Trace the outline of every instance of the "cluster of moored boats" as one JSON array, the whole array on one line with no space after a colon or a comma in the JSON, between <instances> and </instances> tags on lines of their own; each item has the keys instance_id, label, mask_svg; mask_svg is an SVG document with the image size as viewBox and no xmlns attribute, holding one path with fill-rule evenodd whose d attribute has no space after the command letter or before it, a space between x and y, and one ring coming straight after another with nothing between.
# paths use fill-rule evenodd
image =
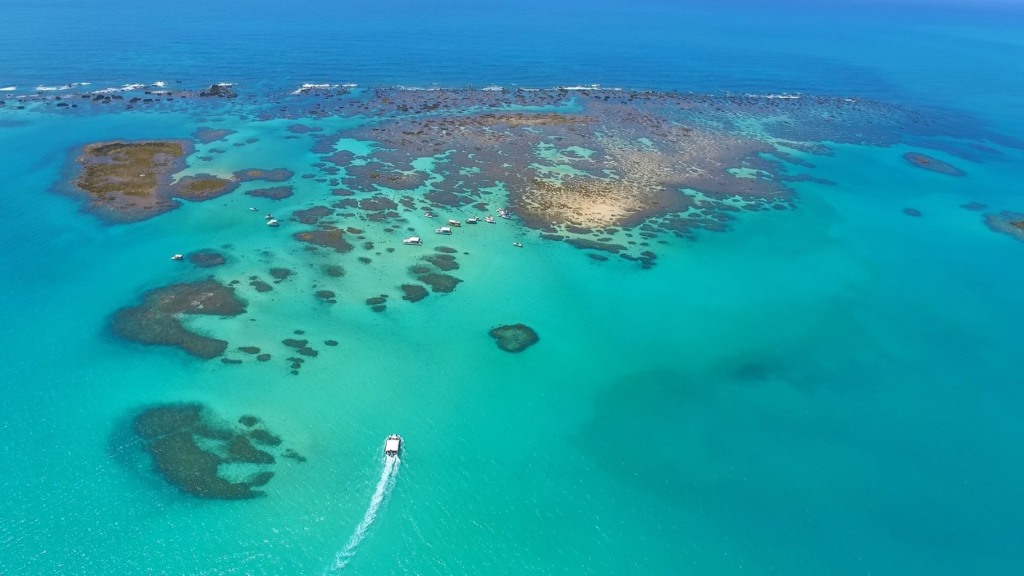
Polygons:
<instances>
[{"instance_id":1,"label":"cluster of moored boats","mask_svg":"<svg viewBox=\"0 0 1024 576\"><path fill-rule=\"evenodd\" d=\"M462 226L462 221L451 219L447 219L446 224L435 229L435 233L441 235L452 235L452 228L457 228ZM416 235L403 239L403 244L410 245L422 245L422 239ZM512 214L506 209L502 209L498 210L499 217L506 219L510 219ZM482 220L478 217L470 217L465 220L465 224L477 224ZM494 216L488 215L482 219L483 223L496 224ZM423 215L428 218L432 218L436 215L427 210ZM515 247L522 247L522 244L518 242L512 242Z\"/></svg>"},{"instance_id":2,"label":"cluster of moored boats","mask_svg":"<svg viewBox=\"0 0 1024 576\"><path fill-rule=\"evenodd\" d=\"M447 218L446 225L435 229L435 233L441 235L452 235L452 228L462 227L462 221ZM422 238L414 236L403 239L403 244L408 245L423 245ZM271 213L265 215L266 225L270 227L279 227L280 223ZM508 219L512 218L510 212L506 209L501 209L497 211L499 218ZM478 217L470 217L465 220L466 224L477 224L482 220ZM483 223L496 224L494 216L488 215L482 219ZM183 254L175 254L170 258L175 261L180 261L184 259ZM426 211L423 216L430 218L435 216L432 212ZM521 242L513 242L513 246L518 247L522 247ZM249 211L259 211L254 207L250 207Z\"/></svg>"}]
</instances>

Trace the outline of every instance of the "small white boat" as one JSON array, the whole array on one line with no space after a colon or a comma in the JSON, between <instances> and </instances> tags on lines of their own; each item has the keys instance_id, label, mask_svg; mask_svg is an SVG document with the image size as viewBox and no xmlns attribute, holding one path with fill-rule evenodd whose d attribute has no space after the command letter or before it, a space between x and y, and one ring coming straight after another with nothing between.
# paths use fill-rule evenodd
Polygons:
<instances>
[{"instance_id":1,"label":"small white boat","mask_svg":"<svg viewBox=\"0 0 1024 576\"><path fill-rule=\"evenodd\" d=\"M265 215L265 219L268 220L274 219L274 217L273 215L268 213L268 214Z\"/></svg>"},{"instance_id":2,"label":"small white boat","mask_svg":"<svg viewBox=\"0 0 1024 576\"><path fill-rule=\"evenodd\" d=\"M523 244L519 242L513 242L513 246L520 248L523 247Z\"/></svg>"},{"instance_id":3,"label":"small white boat","mask_svg":"<svg viewBox=\"0 0 1024 576\"><path fill-rule=\"evenodd\" d=\"M253 212L257 211L257 208L253 207L252 207L249 208L250 211L255 211Z\"/></svg>"},{"instance_id":4,"label":"small white boat","mask_svg":"<svg viewBox=\"0 0 1024 576\"><path fill-rule=\"evenodd\" d=\"M424 214L425 217L430 218L434 217L434 214L428 211L424 212Z\"/></svg>"},{"instance_id":5,"label":"small white boat","mask_svg":"<svg viewBox=\"0 0 1024 576\"><path fill-rule=\"evenodd\" d=\"M275 227L279 226L279 221L273 218L270 218L266 223L268 226Z\"/></svg>"},{"instance_id":6,"label":"small white boat","mask_svg":"<svg viewBox=\"0 0 1024 576\"><path fill-rule=\"evenodd\" d=\"M421 245L422 241L420 237L412 236L414 237L409 237L404 239L402 244L409 245Z\"/></svg>"},{"instance_id":7,"label":"small white boat","mask_svg":"<svg viewBox=\"0 0 1024 576\"><path fill-rule=\"evenodd\" d=\"M451 235L452 233L451 228L446 226L435 229L435 233L445 235Z\"/></svg>"},{"instance_id":8,"label":"small white boat","mask_svg":"<svg viewBox=\"0 0 1024 576\"><path fill-rule=\"evenodd\" d=\"M475 217L471 217L466 219L466 223L469 224L475 224L479 222L479 218Z\"/></svg>"},{"instance_id":9,"label":"small white boat","mask_svg":"<svg viewBox=\"0 0 1024 576\"><path fill-rule=\"evenodd\" d=\"M498 211L498 213L501 218L508 219L511 217L509 211L506 209L502 209Z\"/></svg>"},{"instance_id":10,"label":"small white boat","mask_svg":"<svg viewBox=\"0 0 1024 576\"><path fill-rule=\"evenodd\" d=\"M493 224L495 223L495 218L494 220L493 216L486 216L484 220L488 223Z\"/></svg>"},{"instance_id":11,"label":"small white boat","mask_svg":"<svg viewBox=\"0 0 1024 576\"><path fill-rule=\"evenodd\" d=\"M172 255L171 260L176 261L180 261L184 259L184 256L181 254L176 254Z\"/></svg>"},{"instance_id":12,"label":"small white boat","mask_svg":"<svg viewBox=\"0 0 1024 576\"><path fill-rule=\"evenodd\" d=\"M461 226L461 222L457 220L448 219L447 222L448 225L454 227L459 227Z\"/></svg>"},{"instance_id":13,"label":"small white boat","mask_svg":"<svg viewBox=\"0 0 1024 576\"><path fill-rule=\"evenodd\" d=\"M402 438L396 434L387 436L384 447L384 452L386 456L397 456L401 448Z\"/></svg>"}]
</instances>

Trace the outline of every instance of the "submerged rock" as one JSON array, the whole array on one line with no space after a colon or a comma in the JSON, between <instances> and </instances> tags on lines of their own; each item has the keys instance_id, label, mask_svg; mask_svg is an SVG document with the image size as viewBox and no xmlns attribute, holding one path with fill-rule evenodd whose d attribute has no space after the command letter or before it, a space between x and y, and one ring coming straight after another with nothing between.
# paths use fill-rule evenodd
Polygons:
<instances>
[{"instance_id":1,"label":"submerged rock","mask_svg":"<svg viewBox=\"0 0 1024 576\"><path fill-rule=\"evenodd\" d=\"M417 284L404 284L400 287L403 292L403 299L415 303L427 297L429 293L425 287Z\"/></svg>"},{"instance_id":2,"label":"submerged rock","mask_svg":"<svg viewBox=\"0 0 1024 576\"><path fill-rule=\"evenodd\" d=\"M434 292L443 293L449 293L454 291L457 285L463 281L456 277L449 275L430 272L417 276L417 279L430 286Z\"/></svg>"},{"instance_id":3,"label":"submerged rock","mask_svg":"<svg viewBox=\"0 0 1024 576\"><path fill-rule=\"evenodd\" d=\"M1009 235L1019 240L1024 241L1024 213L1020 213L1009 211L1004 211L997 214L985 214L985 223L991 230Z\"/></svg>"},{"instance_id":4,"label":"submerged rock","mask_svg":"<svg viewBox=\"0 0 1024 576\"><path fill-rule=\"evenodd\" d=\"M237 171L233 173L234 179L240 182L246 182L260 180L272 182L282 182L290 179L295 174L290 170L285 168L267 169L251 168Z\"/></svg>"},{"instance_id":5,"label":"submerged rock","mask_svg":"<svg viewBox=\"0 0 1024 576\"><path fill-rule=\"evenodd\" d=\"M965 172L953 165L921 153L913 152L909 152L903 155L903 158L912 164L920 168L952 176L964 176Z\"/></svg>"},{"instance_id":6,"label":"submerged rock","mask_svg":"<svg viewBox=\"0 0 1024 576\"><path fill-rule=\"evenodd\" d=\"M330 248L340 253L345 253L351 251L354 247L344 238L345 232L339 229L331 227L325 227L320 229L296 233L292 236L298 240L312 245Z\"/></svg>"},{"instance_id":7,"label":"submerged rock","mask_svg":"<svg viewBox=\"0 0 1024 576\"><path fill-rule=\"evenodd\" d=\"M281 281L285 280L291 276L294 272L289 269L281 267L270 268L270 275L275 279L276 283L280 283Z\"/></svg>"},{"instance_id":8,"label":"submerged rock","mask_svg":"<svg viewBox=\"0 0 1024 576\"><path fill-rule=\"evenodd\" d=\"M326 303L333 304L337 302L335 292L328 290L319 290L315 292L315 297Z\"/></svg>"},{"instance_id":9,"label":"submerged rock","mask_svg":"<svg viewBox=\"0 0 1024 576\"><path fill-rule=\"evenodd\" d=\"M232 134L235 133L235 130L227 129L218 129L207 127L200 127L193 132L192 136L197 140L203 143L209 143L223 139Z\"/></svg>"},{"instance_id":10,"label":"submerged rock","mask_svg":"<svg viewBox=\"0 0 1024 576\"><path fill-rule=\"evenodd\" d=\"M226 258L217 251L209 249L203 249L188 254L188 260L194 265L201 268L206 268L219 266L226 263Z\"/></svg>"},{"instance_id":11,"label":"submerged rock","mask_svg":"<svg viewBox=\"0 0 1024 576\"><path fill-rule=\"evenodd\" d=\"M524 324L519 324L499 326L491 330L489 334L496 342L500 349L513 353L518 353L523 351L539 341L539 337L535 331Z\"/></svg>"},{"instance_id":12,"label":"submerged rock","mask_svg":"<svg viewBox=\"0 0 1024 576\"><path fill-rule=\"evenodd\" d=\"M431 263L439 270L446 272L458 269L459 265L453 255L439 253L425 256L422 257L422 259Z\"/></svg>"},{"instance_id":13,"label":"submerged rock","mask_svg":"<svg viewBox=\"0 0 1024 576\"><path fill-rule=\"evenodd\" d=\"M246 191L245 194L253 197L266 198L272 200L281 200L289 197L293 195L293 188L290 186L279 186L277 187L263 188Z\"/></svg>"},{"instance_id":14,"label":"submerged rock","mask_svg":"<svg viewBox=\"0 0 1024 576\"><path fill-rule=\"evenodd\" d=\"M249 284L258 292L263 293L268 292L273 290L273 287L268 283L255 277L250 279Z\"/></svg>"}]
</instances>

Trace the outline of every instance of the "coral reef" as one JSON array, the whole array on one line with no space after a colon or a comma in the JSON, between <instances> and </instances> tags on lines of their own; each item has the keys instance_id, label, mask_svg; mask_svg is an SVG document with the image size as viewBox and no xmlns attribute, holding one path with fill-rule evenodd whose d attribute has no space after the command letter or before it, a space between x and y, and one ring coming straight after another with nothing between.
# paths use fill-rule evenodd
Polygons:
<instances>
[{"instance_id":1,"label":"coral reef","mask_svg":"<svg viewBox=\"0 0 1024 576\"><path fill-rule=\"evenodd\" d=\"M111 326L115 334L123 338L145 344L175 346L197 357L208 359L221 355L227 347L226 341L205 336L189 330L180 319L182 315L204 315L235 316L245 312L245 303L236 296L233 288L227 287L212 279L202 281L176 284L146 292L140 305L120 309L113 315Z\"/></svg>"},{"instance_id":2,"label":"coral reef","mask_svg":"<svg viewBox=\"0 0 1024 576\"><path fill-rule=\"evenodd\" d=\"M257 489L267 484L274 475L270 468L276 461L275 456L265 448L281 446L283 439L264 428L256 428L262 422L256 416L244 415L238 419L241 428L222 421L208 409L197 403L161 404L145 409L136 415L132 421L132 430L144 450L152 458L154 469L166 481L185 493L201 498L234 500L254 498L265 494ZM278 455L300 462L306 459L290 448ZM226 478L222 473L222 465L232 465L232 478Z\"/></svg>"},{"instance_id":3,"label":"coral reef","mask_svg":"<svg viewBox=\"0 0 1024 576\"><path fill-rule=\"evenodd\" d=\"M489 335L494 338L498 347L507 352L514 353L522 352L539 341L539 337L535 331L527 325L520 323L512 325L503 325L490 330Z\"/></svg>"}]
</instances>

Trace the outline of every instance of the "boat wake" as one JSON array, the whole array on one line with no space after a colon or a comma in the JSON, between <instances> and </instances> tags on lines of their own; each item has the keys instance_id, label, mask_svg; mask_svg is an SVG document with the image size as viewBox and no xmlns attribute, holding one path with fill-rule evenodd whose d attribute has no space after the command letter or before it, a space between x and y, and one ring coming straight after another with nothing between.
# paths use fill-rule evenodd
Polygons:
<instances>
[{"instance_id":1,"label":"boat wake","mask_svg":"<svg viewBox=\"0 0 1024 576\"><path fill-rule=\"evenodd\" d=\"M393 489L399 468L400 460L397 455L387 455L384 459L381 475L362 519L344 547L336 556L334 565L329 571L331 572L344 569L354 556L358 547L364 539L368 530L376 518L382 504Z\"/></svg>"}]
</instances>

